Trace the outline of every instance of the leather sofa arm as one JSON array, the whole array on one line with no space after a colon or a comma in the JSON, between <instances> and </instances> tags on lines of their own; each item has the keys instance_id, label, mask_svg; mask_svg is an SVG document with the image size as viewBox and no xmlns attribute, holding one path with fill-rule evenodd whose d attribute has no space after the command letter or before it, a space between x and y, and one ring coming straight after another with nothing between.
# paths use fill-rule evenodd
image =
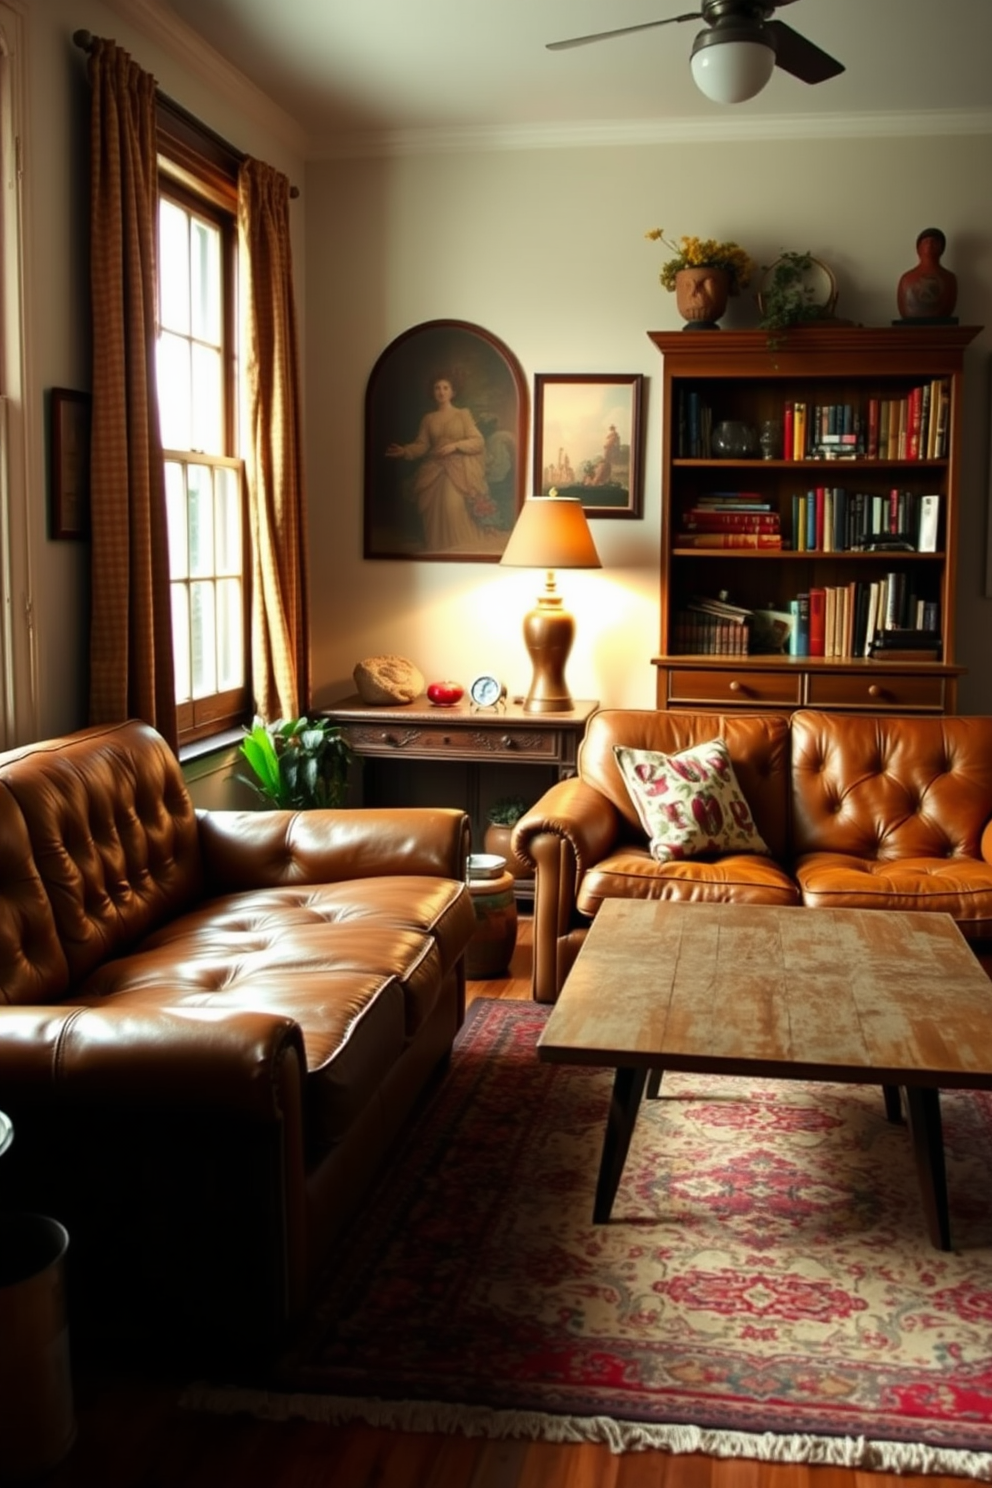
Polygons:
<instances>
[{"instance_id":1,"label":"leather sofa arm","mask_svg":"<svg viewBox=\"0 0 992 1488\"><path fill-rule=\"evenodd\" d=\"M301 812L277 810L239 811L197 811L207 893L218 894L290 884L339 882L357 878L408 875L464 879L471 838L470 817L458 808L395 808L319 809Z\"/></svg>"},{"instance_id":2,"label":"leather sofa arm","mask_svg":"<svg viewBox=\"0 0 992 1488\"><path fill-rule=\"evenodd\" d=\"M536 1001L554 1002L577 950L569 936L577 920L576 900L583 873L612 850L618 839L623 818L607 797L578 777L556 782L516 824L511 839L514 852L535 868L535 892L533 916L533 965L532 994Z\"/></svg>"},{"instance_id":3,"label":"leather sofa arm","mask_svg":"<svg viewBox=\"0 0 992 1488\"><path fill-rule=\"evenodd\" d=\"M992 864L992 820L985 826L981 840L981 849L983 860Z\"/></svg>"},{"instance_id":4,"label":"leather sofa arm","mask_svg":"<svg viewBox=\"0 0 992 1488\"><path fill-rule=\"evenodd\" d=\"M235 1011L218 1016L216 1010L106 1007L63 1004L0 1007L0 1089L10 1113L30 1105L91 1106L120 1105L122 1113L177 1108L189 1111L215 1112L260 1124L300 1121L305 1056L301 1029L290 1017Z\"/></svg>"}]
</instances>

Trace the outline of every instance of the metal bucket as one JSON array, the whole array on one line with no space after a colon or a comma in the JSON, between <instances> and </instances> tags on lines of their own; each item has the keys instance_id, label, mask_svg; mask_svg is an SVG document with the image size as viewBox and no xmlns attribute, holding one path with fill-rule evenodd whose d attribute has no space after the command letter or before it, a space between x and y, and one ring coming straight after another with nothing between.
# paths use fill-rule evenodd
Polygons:
<instances>
[{"instance_id":1,"label":"metal bucket","mask_svg":"<svg viewBox=\"0 0 992 1488\"><path fill-rule=\"evenodd\" d=\"M0 1215L0 1485L24 1483L43 1474L63 1459L74 1441L76 1429L73 1400L65 1293L65 1256L69 1241L68 1231L54 1219L32 1214Z\"/></svg>"}]
</instances>

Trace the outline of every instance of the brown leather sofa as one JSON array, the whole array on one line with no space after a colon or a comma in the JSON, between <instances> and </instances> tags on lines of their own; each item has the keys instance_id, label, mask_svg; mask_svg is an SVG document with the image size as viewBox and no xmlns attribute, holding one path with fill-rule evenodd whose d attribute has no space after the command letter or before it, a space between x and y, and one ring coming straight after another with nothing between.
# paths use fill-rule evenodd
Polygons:
<instances>
[{"instance_id":1,"label":"brown leather sofa","mask_svg":"<svg viewBox=\"0 0 992 1488\"><path fill-rule=\"evenodd\" d=\"M602 900L616 896L693 901L942 911L950 914L992 975L992 716L899 717L806 711L762 715L603 710L591 717L578 753L578 774L551 787L513 829L513 849L535 869L533 995L539 1001L554 1002ZM739 853L656 862L614 755L615 744L672 754L717 737L726 740L735 773L770 856Z\"/></svg>"},{"instance_id":2,"label":"brown leather sofa","mask_svg":"<svg viewBox=\"0 0 992 1488\"><path fill-rule=\"evenodd\" d=\"M448 1053L465 1011L464 952L476 922L464 875L470 820L455 809L196 812L177 760L153 729L135 721L88 730L0 755L0 1105L14 1120L14 1140L0 1170L0 1205L49 1213L69 1229L68 1289L71 1331L96 1340L154 1340L157 1349L220 1353L269 1348L304 1305L334 1235L352 1216L393 1138Z\"/></svg>"}]
</instances>

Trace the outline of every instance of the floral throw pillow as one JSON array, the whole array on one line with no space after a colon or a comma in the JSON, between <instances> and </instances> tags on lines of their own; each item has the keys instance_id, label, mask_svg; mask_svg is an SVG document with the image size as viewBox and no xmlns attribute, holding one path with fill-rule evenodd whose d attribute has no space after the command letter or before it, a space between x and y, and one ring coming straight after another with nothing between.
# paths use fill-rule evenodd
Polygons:
<instances>
[{"instance_id":1,"label":"floral throw pillow","mask_svg":"<svg viewBox=\"0 0 992 1488\"><path fill-rule=\"evenodd\" d=\"M613 750L629 794L650 841L651 856L661 863L705 854L734 852L767 854L769 850L755 826L750 809L740 789L725 742L718 738L673 755L616 745Z\"/></svg>"}]
</instances>

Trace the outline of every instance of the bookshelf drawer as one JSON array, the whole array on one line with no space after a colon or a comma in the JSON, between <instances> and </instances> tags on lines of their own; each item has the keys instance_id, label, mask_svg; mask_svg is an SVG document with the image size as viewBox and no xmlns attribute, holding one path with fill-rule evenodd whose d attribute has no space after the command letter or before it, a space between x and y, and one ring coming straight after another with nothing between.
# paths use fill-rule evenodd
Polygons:
<instances>
[{"instance_id":1,"label":"bookshelf drawer","mask_svg":"<svg viewBox=\"0 0 992 1488\"><path fill-rule=\"evenodd\" d=\"M802 674L783 671L760 671L728 666L727 670L707 669L673 669L669 670L668 697L670 704L716 704L729 707L793 707L801 704Z\"/></svg>"},{"instance_id":2,"label":"bookshelf drawer","mask_svg":"<svg viewBox=\"0 0 992 1488\"><path fill-rule=\"evenodd\" d=\"M809 674L808 679L807 702L810 707L942 711L945 705L945 677L871 671L863 674Z\"/></svg>"}]
</instances>

